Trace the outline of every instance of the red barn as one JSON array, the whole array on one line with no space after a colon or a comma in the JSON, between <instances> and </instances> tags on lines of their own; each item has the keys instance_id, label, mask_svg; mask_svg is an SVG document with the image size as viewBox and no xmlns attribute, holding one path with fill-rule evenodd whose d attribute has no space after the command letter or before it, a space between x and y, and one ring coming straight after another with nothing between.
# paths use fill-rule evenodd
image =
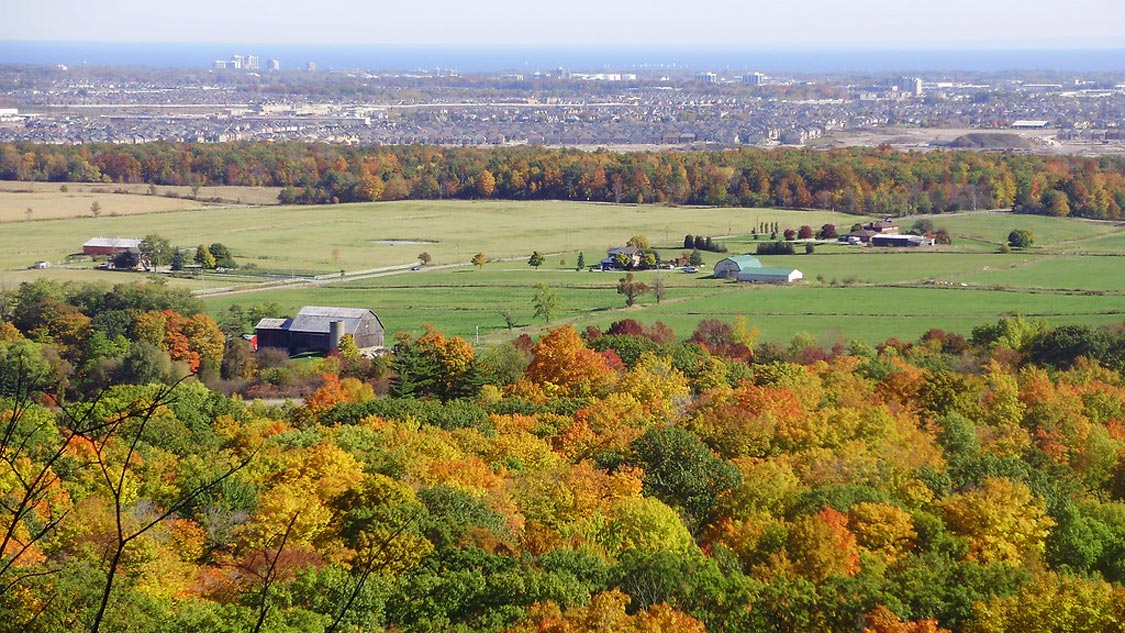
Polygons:
<instances>
[{"instance_id":1,"label":"red barn","mask_svg":"<svg viewBox=\"0 0 1125 633\"><path fill-rule=\"evenodd\" d=\"M95 257L102 256L114 256L122 252L127 251L139 252L139 246L142 240L129 238L117 238L95 237L83 244L83 254Z\"/></svg>"}]
</instances>

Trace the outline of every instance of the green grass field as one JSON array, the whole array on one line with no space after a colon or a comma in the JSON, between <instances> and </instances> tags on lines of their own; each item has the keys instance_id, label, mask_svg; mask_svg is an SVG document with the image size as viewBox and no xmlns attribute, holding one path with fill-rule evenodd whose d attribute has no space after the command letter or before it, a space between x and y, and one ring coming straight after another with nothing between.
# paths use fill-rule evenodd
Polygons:
<instances>
[{"instance_id":1,"label":"green grass field","mask_svg":"<svg viewBox=\"0 0 1125 633\"><path fill-rule=\"evenodd\" d=\"M665 258L679 256L684 233L721 236L735 254L756 248L748 232L762 222L778 222L783 228L834 223L842 232L862 218L825 212L748 209L683 208L550 202L433 201L302 207L199 209L108 217L6 223L0 231L0 284L7 286L39 276L119 282L129 275L92 271L90 263L31 272L25 268L39 258L58 263L93 235L138 236L156 232L182 247L219 241L229 246L245 270L303 274L349 271L345 279L327 279L320 284L205 297L208 309L216 315L233 304L276 302L281 312L291 314L304 305L336 305L374 308L390 331L420 331L423 323L486 344L511 337L500 311L508 310L519 318L517 332L539 332L546 324L531 317L535 284L547 284L563 303L553 322L603 327L622 318L664 322L684 337L702 320L745 314L767 340L786 340L799 330L826 339L844 337L877 342L892 336L913 340L932 327L967 333L974 326L1013 312L1068 323L1096 324L1125 321L1125 260L1115 256L1125 253L1125 225L998 213L973 213L935 217L934 224L949 231L955 244L935 249L872 249L832 243L818 245L814 254L762 257L767 266L799 268L807 279L794 287L741 284L706 277L721 254L704 253L705 267L698 275L671 271L637 273L637 279L651 284L659 274L668 292L659 306L649 294L628 310L615 289L621 274L573 270L580 250L589 266L633 235L645 234ZM203 279L169 280L195 290L251 287L256 280L244 275L209 275ZM1034 231L1037 244L1026 252L999 254L998 247L1015 227ZM531 269L525 262L533 249L549 254L541 269ZM434 262L418 273L406 270L424 250ZM485 252L491 261L480 270L467 264L474 253ZM359 275L388 267L399 269L377 274ZM909 229L913 218L903 218L899 225Z\"/></svg>"},{"instance_id":2,"label":"green grass field","mask_svg":"<svg viewBox=\"0 0 1125 633\"><path fill-rule=\"evenodd\" d=\"M419 252L430 252L435 264L465 263L478 251L492 258L525 257L534 249L548 254L583 250L596 259L609 247L621 244L634 234L646 234L655 245L680 244L685 233L719 236L747 231L760 221L793 222L793 213L780 210L688 208L547 202L482 202L448 201L380 203L310 207L212 208L167 213L11 223L0 236L0 269L23 268L38 260L59 261L68 254L80 251L81 243L94 236L142 237L154 232L185 248L219 241L227 245L242 265L281 271L309 271L327 273L342 269L357 270L414 263ZM848 223L855 218L826 212L798 212L801 224Z\"/></svg>"}]
</instances>

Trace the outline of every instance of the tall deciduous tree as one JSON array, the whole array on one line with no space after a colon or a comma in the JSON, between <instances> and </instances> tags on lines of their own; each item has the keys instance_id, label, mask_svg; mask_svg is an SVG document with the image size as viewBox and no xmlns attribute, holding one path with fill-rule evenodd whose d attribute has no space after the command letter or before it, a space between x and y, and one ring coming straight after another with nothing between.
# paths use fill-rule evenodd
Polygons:
<instances>
[{"instance_id":1,"label":"tall deciduous tree","mask_svg":"<svg viewBox=\"0 0 1125 633\"><path fill-rule=\"evenodd\" d=\"M204 269L211 270L216 267L216 261L214 256L204 245L200 244L197 247L194 257L194 261Z\"/></svg>"},{"instance_id":2,"label":"tall deciduous tree","mask_svg":"<svg viewBox=\"0 0 1125 633\"><path fill-rule=\"evenodd\" d=\"M627 462L644 469L644 491L659 498L674 507L681 508L688 518L690 526L697 530L706 524L719 495L738 486L741 481L741 473L733 465L718 457L697 437L686 430L674 427L652 427L630 446L630 456Z\"/></svg>"},{"instance_id":3,"label":"tall deciduous tree","mask_svg":"<svg viewBox=\"0 0 1125 633\"><path fill-rule=\"evenodd\" d=\"M545 322L549 323L552 317L556 315L561 305L561 300L551 290L546 284L537 284L535 287L535 294L532 301L534 316L544 318Z\"/></svg>"},{"instance_id":4,"label":"tall deciduous tree","mask_svg":"<svg viewBox=\"0 0 1125 633\"><path fill-rule=\"evenodd\" d=\"M496 189L496 179L493 173L487 169L483 169L479 174L477 178L477 192L481 198L488 198L492 196Z\"/></svg>"},{"instance_id":5,"label":"tall deciduous tree","mask_svg":"<svg viewBox=\"0 0 1125 633\"><path fill-rule=\"evenodd\" d=\"M533 350L533 359L527 370L527 377L533 382L549 386L550 390L561 395L580 396L603 394L610 388L616 379L616 375L604 356L587 347L573 327L565 326L550 331L539 339Z\"/></svg>"},{"instance_id":6,"label":"tall deciduous tree","mask_svg":"<svg viewBox=\"0 0 1125 633\"><path fill-rule=\"evenodd\" d=\"M635 280L632 273L627 273L626 276L620 279L617 286L617 293L625 296L627 306L634 306L637 297L646 294L650 291L650 287L645 283Z\"/></svg>"},{"instance_id":7,"label":"tall deciduous tree","mask_svg":"<svg viewBox=\"0 0 1125 633\"><path fill-rule=\"evenodd\" d=\"M1042 557L1045 547L1045 539L1055 522L1047 515L1044 501L1032 494L1025 484L1005 478L988 477L980 488L951 496L942 504L949 526L969 540L972 558L985 562L1006 562L1018 565L1029 559L1036 560Z\"/></svg>"},{"instance_id":8,"label":"tall deciduous tree","mask_svg":"<svg viewBox=\"0 0 1125 633\"><path fill-rule=\"evenodd\" d=\"M148 234L140 243L138 247L140 260L141 265L145 268L149 269L170 264L171 262L174 250L169 240L156 234Z\"/></svg>"}]
</instances>

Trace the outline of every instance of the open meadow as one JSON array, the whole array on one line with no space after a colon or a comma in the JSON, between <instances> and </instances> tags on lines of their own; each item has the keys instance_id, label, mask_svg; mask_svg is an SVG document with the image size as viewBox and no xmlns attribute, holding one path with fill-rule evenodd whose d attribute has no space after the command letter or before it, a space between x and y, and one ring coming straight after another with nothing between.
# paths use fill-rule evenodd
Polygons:
<instances>
[{"instance_id":1,"label":"open meadow","mask_svg":"<svg viewBox=\"0 0 1125 633\"><path fill-rule=\"evenodd\" d=\"M335 305L374 308L390 331L418 332L426 322L445 332L485 344L546 327L545 321L532 315L535 286L545 284L560 302L551 322L603 327L626 317L646 323L663 321L685 338L701 320L745 315L767 340L785 341L801 330L827 341L855 338L877 343L891 336L912 340L932 327L968 334L973 326L1016 313L1060 323L1105 324L1125 319L1125 225L992 212L953 214L929 218L953 237L952 246L921 249L877 249L822 242L811 255L798 243L796 256L762 256L765 266L801 269L806 280L790 287L739 283L707 277L722 254L704 253L704 267L695 275L673 270L637 272L636 279L652 286L660 280L666 291L660 302L650 292L629 309L615 287L623 273L575 271L579 251L589 266L634 235L646 235L665 259L681 255L683 234L721 237L732 253L755 251L751 230L764 222L792 228L833 223L842 231L866 218L820 211L670 207L549 202L413 201L308 207L216 208L10 223L0 233L0 282L8 286L37 276L115 282L143 276L95 271L90 260L33 271L26 267L38 259L60 264L88 238L98 235L141 237L154 232L184 248L220 241L229 247L242 267L239 274L169 281L198 290L237 289L249 292L201 295L214 315L234 304L277 303L280 314L292 314L303 305ZM1015 227L1033 231L1036 244L1025 251L1002 254L997 249ZM316 282L256 289L255 273L321 277ZM538 270L526 264L532 250L547 254ZM433 260L419 271L409 270L423 251ZM480 251L490 260L480 269L467 262ZM916 218L902 218L899 225L908 230ZM514 318L514 330L509 331L503 312Z\"/></svg>"},{"instance_id":2,"label":"open meadow","mask_svg":"<svg viewBox=\"0 0 1125 633\"><path fill-rule=\"evenodd\" d=\"M196 189L186 186L150 186L145 184L28 182L24 181L0 181L0 223L82 217L92 217L91 204L98 202L103 216L125 215L200 208L206 204L217 205L275 205L280 188L271 187L207 186Z\"/></svg>"}]
</instances>

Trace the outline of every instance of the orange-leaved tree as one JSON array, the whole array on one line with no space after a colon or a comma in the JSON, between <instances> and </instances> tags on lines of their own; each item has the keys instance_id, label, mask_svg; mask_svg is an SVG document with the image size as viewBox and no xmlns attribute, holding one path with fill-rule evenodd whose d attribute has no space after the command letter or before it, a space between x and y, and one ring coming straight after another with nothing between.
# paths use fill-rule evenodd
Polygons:
<instances>
[{"instance_id":1,"label":"orange-leaved tree","mask_svg":"<svg viewBox=\"0 0 1125 633\"><path fill-rule=\"evenodd\" d=\"M541 385L548 394L557 397L579 397L605 394L618 379L606 357L587 347L573 327L565 326L552 330L541 337L533 350L533 359L526 372L526 377L533 382Z\"/></svg>"}]
</instances>

